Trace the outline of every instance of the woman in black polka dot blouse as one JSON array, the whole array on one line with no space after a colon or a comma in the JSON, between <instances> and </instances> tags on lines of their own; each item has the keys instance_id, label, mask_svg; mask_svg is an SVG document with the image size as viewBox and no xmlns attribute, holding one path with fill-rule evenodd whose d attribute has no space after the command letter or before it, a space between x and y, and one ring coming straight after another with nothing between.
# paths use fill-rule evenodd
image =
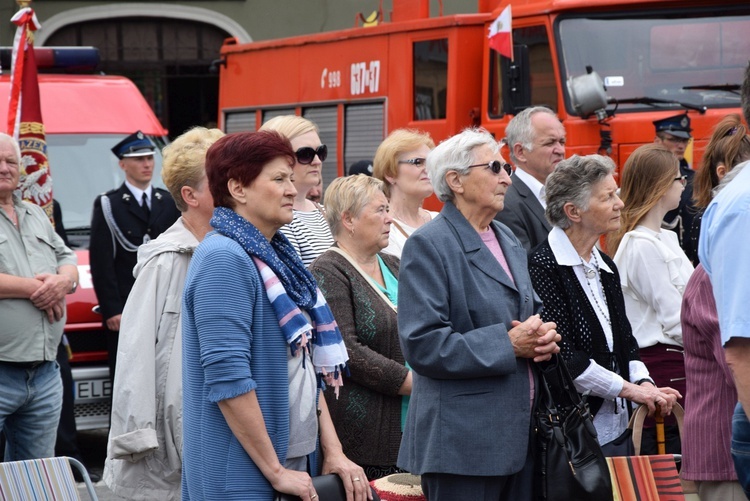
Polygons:
<instances>
[{"instance_id":1,"label":"woman in black polka dot blouse","mask_svg":"<svg viewBox=\"0 0 750 501\"><path fill-rule=\"evenodd\" d=\"M614 164L611 159L597 155L581 157L575 155L559 163L546 182L546 216L553 227L547 240L531 251L529 269L534 288L544 303L542 319L556 323L558 332L562 336L561 353L580 392L591 391L589 401L600 442L608 453L606 445L614 441L626 430L630 411L630 402L647 405L652 413L658 405L663 414L669 414L679 394L675 389L655 387L644 364L640 361L637 344L626 315L618 271L613 261L594 246L601 236L619 228L622 202L617 195L617 186L613 176Z\"/></svg>"}]
</instances>

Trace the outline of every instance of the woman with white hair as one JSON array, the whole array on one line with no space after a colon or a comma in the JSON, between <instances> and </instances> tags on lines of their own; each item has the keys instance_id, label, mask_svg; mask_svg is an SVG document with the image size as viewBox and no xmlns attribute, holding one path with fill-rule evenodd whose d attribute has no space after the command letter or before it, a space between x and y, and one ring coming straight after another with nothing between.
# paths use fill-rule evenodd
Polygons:
<instances>
[{"instance_id":1,"label":"woman with white hair","mask_svg":"<svg viewBox=\"0 0 750 501\"><path fill-rule=\"evenodd\" d=\"M409 299L400 303L398 318L400 339L405 358L413 370L412 394L397 465L420 476L423 492L432 501L463 499L530 500L533 495L533 458L530 449L533 374L529 362L548 360L558 349L556 342L560 339L553 323L544 323L536 314L541 305L533 291L527 268L526 250L506 226L492 220L503 207L505 193L510 183L510 167L499 154L499 145L488 132L470 128L438 145L427 157L428 172L438 198L445 203L441 213L432 222L414 231L403 248L398 296Z\"/></svg>"},{"instance_id":2,"label":"woman with white hair","mask_svg":"<svg viewBox=\"0 0 750 501\"><path fill-rule=\"evenodd\" d=\"M593 422L605 455L622 455L622 450L615 450L631 439L622 435L627 428L631 402L647 405L652 414L657 406L667 416L680 394L671 388L657 388L639 357L638 346L626 314L619 274L614 262L595 247L600 237L620 227L620 213L624 206L617 194L617 185L613 176L615 164L607 157L593 155L582 157L575 155L559 163L546 182L546 216L553 228L546 241L539 245L529 257L529 269L535 290L544 302L542 318L555 323L562 338L561 353L579 392L590 391L589 404L594 418Z\"/></svg>"}]
</instances>

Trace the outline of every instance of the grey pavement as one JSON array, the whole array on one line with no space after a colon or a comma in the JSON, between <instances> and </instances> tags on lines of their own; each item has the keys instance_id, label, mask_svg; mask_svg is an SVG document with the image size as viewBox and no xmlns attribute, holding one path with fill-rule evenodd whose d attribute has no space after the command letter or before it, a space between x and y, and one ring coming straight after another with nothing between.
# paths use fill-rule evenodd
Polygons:
<instances>
[{"instance_id":1,"label":"grey pavement","mask_svg":"<svg viewBox=\"0 0 750 501\"><path fill-rule=\"evenodd\" d=\"M89 470L101 476L103 471L104 464L104 460L106 456L106 446L108 433L108 429L97 429L99 430L78 431L78 444L85 463ZM124 499L114 495L106 485L102 479L94 485L97 496L100 501L121 501ZM84 482L78 484L78 490L82 500L88 500L90 499Z\"/></svg>"}]
</instances>

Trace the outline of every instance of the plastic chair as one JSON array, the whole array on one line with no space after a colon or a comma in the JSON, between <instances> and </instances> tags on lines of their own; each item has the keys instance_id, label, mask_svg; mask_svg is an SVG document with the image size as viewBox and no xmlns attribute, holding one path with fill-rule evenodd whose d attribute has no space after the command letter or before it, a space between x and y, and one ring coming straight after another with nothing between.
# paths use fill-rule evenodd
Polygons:
<instances>
[{"instance_id":1,"label":"plastic chair","mask_svg":"<svg viewBox=\"0 0 750 501\"><path fill-rule=\"evenodd\" d=\"M81 500L71 466L75 467L80 473L85 482L86 488L91 500L99 501L86 468L78 460L68 457L52 457L39 459L0 463L0 499L17 500L27 500L36 499L40 500L79 501Z\"/></svg>"}]
</instances>

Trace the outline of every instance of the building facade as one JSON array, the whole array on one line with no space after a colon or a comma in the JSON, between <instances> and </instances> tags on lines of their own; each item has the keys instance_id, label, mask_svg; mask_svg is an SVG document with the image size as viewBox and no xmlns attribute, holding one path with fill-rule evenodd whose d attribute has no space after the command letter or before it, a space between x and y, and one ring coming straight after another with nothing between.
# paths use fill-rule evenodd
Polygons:
<instances>
[{"instance_id":1,"label":"building facade","mask_svg":"<svg viewBox=\"0 0 750 501\"><path fill-rule=\"evenodd\" d=\"M200 1L101 1L35 0L31 3L42 26L36 37L35 46L94 46L99 48L101 72L128 76L137 84L160 119L174 137L195 125L214 126L216 121L218 106L218 77L210 67L218 59L221 45L226 38L234 37L241 43L347 28L362 24L362 19L381 9L383 21L388 21L392 2L388 0L226 0ZM477 12L477 0L431 0L430 15ZM8 1L0 9L0 18L10 19L18 7ZM0 33L3 45L12 45L14 28L8 23L8 29ZM283 68L279 68L279 76L283 76Z\"/></svg>"}]
</instances>

